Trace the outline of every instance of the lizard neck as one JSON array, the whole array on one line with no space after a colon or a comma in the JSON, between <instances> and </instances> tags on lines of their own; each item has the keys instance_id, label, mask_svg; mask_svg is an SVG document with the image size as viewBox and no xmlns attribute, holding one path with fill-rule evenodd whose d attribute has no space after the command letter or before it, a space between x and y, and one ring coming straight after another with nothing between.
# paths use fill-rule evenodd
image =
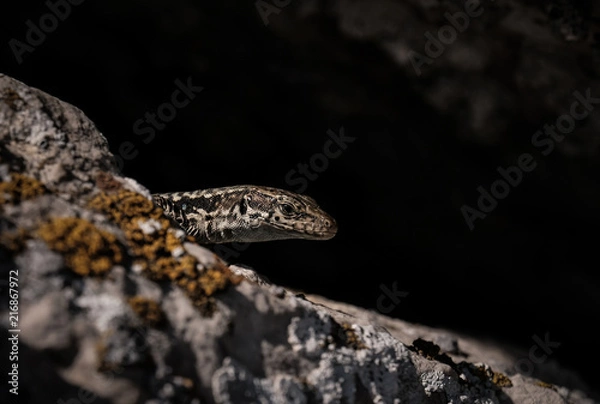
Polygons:
<instances>
[{"instance_id":1,"label":"lizard neck","mask_svg":"<svg viewBox=\"0 0 600 404\"><path fill-rule=\"evenodd\" d=\"M216 188L196 191L158 194L153 194L152 196L156 204L164 210L164 214L188 233L196 238L199 243L208 244L234 242L242 241L245 228L239 202L243 194L243 190L223 188Z\"/></svg>"}]
</instances>

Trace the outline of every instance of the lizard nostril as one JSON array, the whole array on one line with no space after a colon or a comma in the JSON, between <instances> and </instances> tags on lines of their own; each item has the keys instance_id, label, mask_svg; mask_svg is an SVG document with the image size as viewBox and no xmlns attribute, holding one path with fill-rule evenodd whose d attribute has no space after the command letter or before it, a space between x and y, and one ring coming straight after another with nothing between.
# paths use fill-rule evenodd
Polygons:
<instances>
[{"instance_id":1,"label":"lizard nostril","mask_svg":"<svg viewBox=\"0 0 600 404\"><path fill-rule=\"evenodd\" d=\"M331 220L325 219L322 223L325 228L329 230L330 230L336 227L336 226L335 222Z\"/></svg>"}]
</instances>

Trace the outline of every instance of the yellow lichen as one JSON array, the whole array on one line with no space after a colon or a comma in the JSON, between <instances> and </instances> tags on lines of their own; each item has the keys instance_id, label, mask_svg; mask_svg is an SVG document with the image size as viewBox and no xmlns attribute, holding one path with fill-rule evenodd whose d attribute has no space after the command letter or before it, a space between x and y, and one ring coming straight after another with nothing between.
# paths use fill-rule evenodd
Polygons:
<instances>
[{"instance_id":1,"label":"yellow lichen","mask_svg":"<svg viewBox=\"0 0 600 404\"><path fill-rule=\"evenodd\" d=\"M102 212L114 221L122 229L128 242L128 246L134 257L134 263L149 278L156 281L172 281L184 290L191 300L205 314L209 315L214 307L213 294L241 281L241 278L231 273L227 267L218 265L203 271L198 271L198 262L194 257L188 254L176 254L177 251L183 251L183 242L174 234L169 221L163 214L162 210L142 195L122 189L114 193L102 193L93 198L88 205L92 209ZM141 224L153 219L157 224L152 231L143 232Z\"/></svg>"},{"instance_id":2,"label":"yellow lichen","mask_svg":"<svg viewBox=\"0 0 600 404\"><path fill-rule=\"evenodd\" d=\"M133 310L147 325L152 326L156 326L162 322L164 318L164 314L161 309L159 305L156 301L146 298L142 296L134 296L128 299L128 303Z\"/></svg>"},{"instance_id":3,"label":"yellow lichen","mask_svg":"<svg viewBox=\"0 0 600 404\"><path fill-rule=\"evenodd\" d=\"M203 272L198 279L198 284L208 296L212 295L216 292L223 289L228 286L230 282L230 278L227 272L216 269L211 268L204 271Z\"/></svg>"},{"instance_id":4,"label":"yellow lichen","mask_svg":"<svg viewBox=\"0 0 600 404\"><path fill-rule=\"evenodd\" d=\"M492 383L499 387L512 387L512 381L505 375L499 372L492 372Z\"/></svg>"},{"instance_id":5,"label":"yellow lichen","mask_svg":"<svg viewBox=\"0 0 600 404\"><path fill-rule=\"evenodd\" d=\"M93 209L101 211L109 216L115 223L128 225L128 227L138 227L136 222L141 219L153 218L159 220L162 215L160 209L156 208L153 203L142 195L134 192L122 189L115 193L101 193L97 195L89 202L88 206ZM165 217L164 221L169 221Z\"/></svg>"},{"instance_id":6,"label":"yellow lichen","mask_svg":"<svg viewBox=\"0 0 600 404\"><path fill-rule=\"evenodd\" d=\"M34 198L35 197L44 194L46 190L42 183L35 179L19 173L10 173L10 181L4 182L0 182L0 204L8 203L15 204L21 201Z\"/></svg>"},{"instance_id":7,"label":"yellow lichen","mask_svg":"<svg viewBox=\"0 0 600 404\"><path fill-rule=\"evenodd\" d=\"M552 384L542 381L539 380L535 382L535 384L541 387L550 389L555 390L555 386Z\"/></svg>"},{"instance_id":8,"label":"yellow lichen","mask_svg":"<svg viewBox=\"0 0 600 404\"><path fill-rule=\"evenodd\" d=\"M182 246L182 242L177 238L173 232L168 232L166 235L165 243L168 250L171 251L175 250L177 248Z\"/></svg>"},{"instance_id":9,"label":"yellow lichen","mask_svg":"<svg viewBox=\"0 0 600 404\"><path fill-rule=\"evenodd\" d=\"M366 349L367 347L356 333L353 328L351 324L347 323L342 323L341 328L343 333L342 335L345 341L346 345L351 347L356 350L361 349Z\"/></svg>"},{"instance_id":10,"label":"yellow lichen","mask_svg":"<svg viewBox=\"0 0 600 404\"><path fill-rule=\"evenodd\" d=\"M215 302L213 295L218 292L225 290L230 286L239 284L243 278L233 274L227 267L218 265L212 268L208 268L196 277L191 279L187 277L178 279L176 283L185 290L195 304L204 315L211 315L215 308Z\"/></svg>"},{"instance_id":11,"label":"yellow lichen","mask_svg":"<svg viewBox=\"0 0 600 404\"><path fill-rule=\"evenodd\" d=\"M47 243L50 249L63 255L67 267L76 273L83 276L90 275L103 275L115 265L121 262L123 258L123 254L116 238L113 234L99 229L87 220L76 218L55 218L40 226L37 231L37 235Z\"/></svg>"},{"instance_id":12,"label":"yellow lichen","mask_svg":"<svg viewBox=\"0 0 600 404\"><path fill-rule=\"evenodd\" d=\"M493 371L489 366L485 365L477 365L464 362L458 364L464 367L465 365L469 372L483 381L487 380L492 382L497 388L508 387L512 387L512 381L505 375L499 372Z\"/></svg>"}]
</instances>

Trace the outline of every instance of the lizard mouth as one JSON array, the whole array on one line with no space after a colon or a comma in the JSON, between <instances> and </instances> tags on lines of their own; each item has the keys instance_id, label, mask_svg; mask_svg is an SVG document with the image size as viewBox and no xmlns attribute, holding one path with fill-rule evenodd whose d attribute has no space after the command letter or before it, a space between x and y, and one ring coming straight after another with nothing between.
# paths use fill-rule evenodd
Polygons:
<instances>
[{"instance_id":1,"label":"lizard mouth","mask_svg":"<svg viewBox=\"0 0 600 404\"><path fill-rule=\"evenodd\" d=\"M287 236L287 238L294 238L312 240L328 240L334 237L337 232L337 223L332 217L326 217L314 222L312 222L305 224L297 223L295 224L279 223L274 224L270 223L271 226L281 231L283 236Z\"/></svg>"},{"instance_id":2,"label":"lizard mouth","mask_svg":"<svg viewBox=\"0 0 600 404\"><path fill-rule=\"evenodd\" d=\"M337 231L337 224L333 218L328 218L330 219L325 220L325 224L324 222L315 233L319 235L319 239L327 240L332 238L336 235Z\"/></svg>"}]
</instances>

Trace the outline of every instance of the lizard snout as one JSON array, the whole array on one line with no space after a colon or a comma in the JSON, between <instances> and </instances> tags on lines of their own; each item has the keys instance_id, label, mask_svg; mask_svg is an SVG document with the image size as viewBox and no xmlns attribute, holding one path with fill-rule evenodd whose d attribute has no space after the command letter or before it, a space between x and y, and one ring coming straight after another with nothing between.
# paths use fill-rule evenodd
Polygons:
<instances>
[{"instance_id":1,"label":"lizard snout","mask_svg":"<svg viewBox=\"0 0 600 404\"><path fill-rule=\"evenodd\" d=\"M329 216L330 217L326 217L319 220L319 226L323 231L324 235L328 238L332 238L337 232L337 224L335 220L331 217Z\"/></svg>"}]
</instances>

